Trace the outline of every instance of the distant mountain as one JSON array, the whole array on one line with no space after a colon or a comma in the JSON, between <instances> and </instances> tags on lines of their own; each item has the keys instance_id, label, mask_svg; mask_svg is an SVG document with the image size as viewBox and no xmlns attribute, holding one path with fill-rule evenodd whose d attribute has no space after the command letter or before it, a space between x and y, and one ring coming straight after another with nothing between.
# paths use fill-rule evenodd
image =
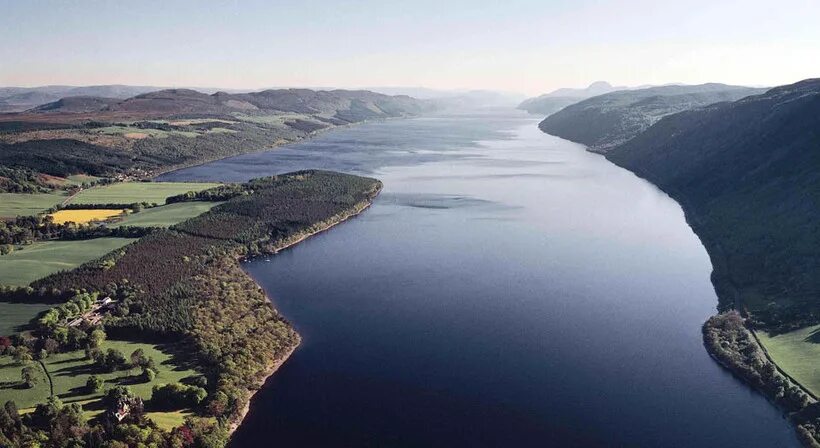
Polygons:
<instances>
[{"instance_id":1,"label":"distant mountain","mask_svg":"<svg viewBox=\"0 0 820 448\"><path fill-rule=\"evenodd\" d=\"M158 90L158 87L142 86L107 85L99 86L47 86L26 88L16 87L8 87L0 88L0 111L4 111L2 105L6 105L6 111L21 111L57 101L62 98L82 96L125 99L140 94Z\"/></svg>"},{"instance_id":2,"label":"distant mountain","mask_svg":"<svg viewBox=\"0 0 820 448\"><path fill-rule=\"evenodd\" d=\"M627 89L624 87L613 87L609 83L602 81L591 83L587 88L562 88L546 94L533 98L528 99L519 104L518 109L526 110L528 113L548 116L560 110L569 105L574 104L584 99L600 95L619 90Z\"/></svg>"},{"instance_id":3,"label":"distant mountain","mask_svg":"<svg viewBox=\"0 0 820 448\"><path fill-rule=\"evenodd\" d=\"M31 109L30 112L52 112L75 113L84 113L100 111L120 102L121 100L114 98L109 98L89 96L78 96L74 97L68 97L60 99L54 102L44 104Z\"/></svg>"},{"instance_id":4,"label":"distant mountain","mask_svg":"<svg viewBox=\"0 0 820 448\"><path fill-rule=\"evenodd\" d=\"M791 85L774 88L762 94L679 113L665 117L626 143L611 150L607 158L656 184L683 205L689 221L708 249L714 266L713 280L724 308L734 303L750 310L755 319L770 327L785 329L820 322L820 227L818 221L820 206L820 79L811 79ZM732 94L744 93L735 89Z\"/></svg>"},{"instance_id":5,"label":"distant mountain","mask_svg":"<svg viewBox=\"0 0 820 448\"><path fill-rule=\"evenodd\" d=\"M568 106L546 118L539 126L544 132L587 145L592 151L603 152L629 140L665 116L679 112L719 102L734 101L747 96L762 93L765 89L711 83L691 86L673 85L633 90L623 90L592 97Z\"/></svg>"},{"instance_id":6,"label":"distant mountain","mask_svg":"<svg viewBox=\"0 0 820 448\"><path fill-rule=\"evenodd\" d=\"M218 92L211 95L188 89L169 89L139 95L108 106L105 110L117 112L130 112L145 115L216 115L240 112L255 113L293 113L319 116L331 119L332 124L342 124L370 119L396 117L421 113L429 108L425 103L407 96L390 96L367 91L349 91L345 90L317 91L306 89L283 89L237 94Z\"/></svg>"}]
</instances>

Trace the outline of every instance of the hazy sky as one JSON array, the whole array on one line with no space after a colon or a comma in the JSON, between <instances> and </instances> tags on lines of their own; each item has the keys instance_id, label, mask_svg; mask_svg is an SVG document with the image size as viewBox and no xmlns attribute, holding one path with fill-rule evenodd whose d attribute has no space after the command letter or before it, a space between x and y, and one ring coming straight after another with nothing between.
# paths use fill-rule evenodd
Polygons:
<instances>
[{"instance_id":1,"label":"hazy sky","mask_svg":"<svg viewBox=\"0 0 820 448\"><path fill-rule=\"evenodd\" d=\"M484 0L239 1L67 1L0 0L0 85L105 84L255 88L274 86L423 86L435 88L483 88L537 94L560 87L582 86L599 79L620 85L719 82L756 85L777 85L820 75L820 0L685 0L670 2L659 0L599 1L589 0Z\"/></svg>"}]
</instances>

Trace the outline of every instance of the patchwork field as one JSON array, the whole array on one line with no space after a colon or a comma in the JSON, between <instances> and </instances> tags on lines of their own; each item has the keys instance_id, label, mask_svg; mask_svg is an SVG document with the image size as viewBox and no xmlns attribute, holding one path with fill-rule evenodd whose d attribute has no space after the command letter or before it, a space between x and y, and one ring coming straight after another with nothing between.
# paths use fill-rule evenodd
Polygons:
<instances>
[{"instance_id":1,"label":"patchwork field","mask_svg":"<svg viewBox=\"0 0 820 448\"><path fill-rule=\"evenodd\" d=\"M0 302L0 336L10 335L20 331L22 326L27 324L41 312L50 308L55 305L45 304L12 303Z\"/></svg>"},{"instance_id":2,"label":"patchwork field","mask_svg":"<svg viewBox=\"0 0 820 448\"><path fill-rule=\"evenodd\" d=\"M816 395L820 395L820 366L816 361L820 356L820 324L791 332L774 336L768 334L764 332L757 332L758 337L777 365L801 384Z\"/></svg>"},{"instance_id":3,"label":"patchwork field","mask_svg":"<svg viewBox=\"0 0 820 448\"><path fill-rule=\"evenodd\" d=\"M158 345L126 341L104 341L101 350L115 349L121 351L127 359L136 349L141 348L147 356L153 358L159 372L152 382L144 382L136 369L111 372L100 371L90 360L86 359L83 351L52 355L43 361L54 386L54 393L65 403L80 403L91 417L99 413L101 408L99 401L105 389L118 385L126 385L136 394L145 399L150 399L154 384L174 383L199 375L196 371L186 368L175 357L174 353L183 349L170 344ZM45 373L36 361L31 364L39 370L39 378L34 388L28 389L21 386L21 366L7 356L1 356L0 361L0 402L14 400L20 409L31 408L47 399L50 393L49 381ZM158 424L171 428L180 424L188 413L184 411L174 412L150 412L149 416L158 420ZM103 380L105 384L103 392L89 393L84 388L88 377L93 374Z\"/></svg>"},{"instance_id":4,"label":"patchwork field","mask_svg":"<svg viewBox=\"0 0 820 448\"><path fill-rule=\"evenodd\" d=\"M167 197L185 193L191 191L200 191L218 186L218 183L188 183L166 182L124 182L87 189L82 191L69 202L75 204L129 204L142 202L164 204Z\"/></svg>"},{"instance_id":5,"label":"patchwork field","mask_svg":"<svg viewBox=\"0 0 820 448\"><path fill-rule=\"evenodd\" d=\"M109 226L112 227L117 227L125 225L130 226L153 227L167 227L199 215L222 203L223 202L209 202L197 201L195 202L183 202L145 209L139 212L127 215L125 218Z\"/></svg>"},{"instance_id":6,"label":"patchwork field","mask_svg":"<svg viewBox=\"0 0 820 448\"><path fill-rule=\"evenodd\" d=\"M0 193L0 217L7 218L13 218L19 215L26 216L35 215L44 211L64 201L66 198L64 192L58 193L41 193L35 194L13 193Z\"/></svg>"},{"instance_id":7,"label":"patchwork field","mask_svg":"<svg viewBox=\"0 0 820 448\"><path fill-rule=\"evenodd\" d=\"M95 221L104 221L122 214L125 211L121 209L87 209L85 210L60 210L50 215L55 223L59 224L63 224L67 222L74 222L78 224L83 224Z\"/></svg>"},{"instance_id":8,"label":"patchwork field","mask_svg":"<svg viewBox=\"0 0 820 448\"><path fill-rule=\"evenodd\" d=\"M96 238L96 239L73 241L53 241L39 242L26 246L7 255L0 255L0 284L6 284L24 286L35 280L59 271L73 268L82 264L100 257L111 251L136 241L132 238Z\"/></svg>"}]
</instances>

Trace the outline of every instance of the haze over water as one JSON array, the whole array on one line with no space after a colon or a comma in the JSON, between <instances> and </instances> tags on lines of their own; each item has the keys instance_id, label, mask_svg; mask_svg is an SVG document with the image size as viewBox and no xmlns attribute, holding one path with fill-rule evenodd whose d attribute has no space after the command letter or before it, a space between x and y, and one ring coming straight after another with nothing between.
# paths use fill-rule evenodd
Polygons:
<instances>
[{"instance_id":1,"label":"haze over water","mask_svg":"<svg viewBox=\"0 0 820 448\"><path fill-rule=\"evenodd\" d=\"M798 446L792 429L776 409L713 362L702 347L700 327L718 303L709 279L711 266L705 250L685 222L680 206L654 187L575 144L539 132L536 119L516 111L498 110L367 124L329 132L313 140L266 152L241 156L165 175L164 180L241 180L299 169L320 168L369 175L382 179L386 188L368 212L273 257L246 263L246 267L304 338L303 344L255 397L251 412L235 436L235 446L260 446L275 442L285 446L589 446L781 447Z\"/></svg>"}]
</instances>

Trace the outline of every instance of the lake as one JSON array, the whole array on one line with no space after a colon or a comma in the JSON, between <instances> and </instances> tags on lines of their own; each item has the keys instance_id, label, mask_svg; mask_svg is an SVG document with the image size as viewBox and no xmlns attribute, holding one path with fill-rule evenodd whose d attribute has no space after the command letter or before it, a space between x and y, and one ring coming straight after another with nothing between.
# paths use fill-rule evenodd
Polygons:
<instances>
[{"instance_id":1,"label":"lake","mask_svg":"<svg viewBox=\"0 0 820 448\"><path fill-rule=\"evenodd\" d=\"M365 124L327 132L310 140L270 151L239 156L167 174L161 180L237 181L300 169L319 168L378 177L385 189L366 213L277 255L244 264L303 337L303 344L254 398L250 413L235 435L233 446L482 446L779 447L800 446L789 423L776 408L718 366L703 349L700 328L718 304L710 279L711 263L702 245L687 225L680 206L655 187L578 145L540 132L535 117L514 110L489 110Z\"/></svg>"}]
</instances>

